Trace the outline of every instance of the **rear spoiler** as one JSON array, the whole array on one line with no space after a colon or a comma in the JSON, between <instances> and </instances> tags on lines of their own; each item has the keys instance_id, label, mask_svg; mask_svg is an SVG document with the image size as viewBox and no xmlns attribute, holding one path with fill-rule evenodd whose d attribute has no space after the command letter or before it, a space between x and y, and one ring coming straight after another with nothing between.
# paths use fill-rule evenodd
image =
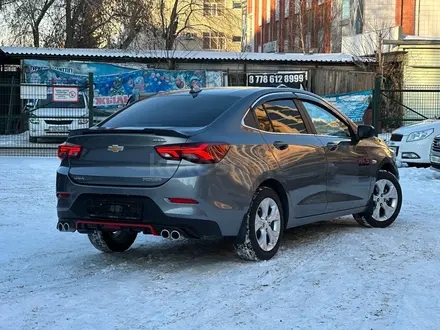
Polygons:
<instances>
[{"instance_id":1,"label":"rear spoiler","mask_svg":"<svg viewBox=\"0 0 440 330\"><path fill-rule=\"evenodd\" d=\"M188 138L193 135L188 132L183 132L177 129L171 128L109 128L101 128L96 128L78 129L70 131L68 137L97 134L142 134L157 135L175 137Z\"/></svg>"}]
</instances>

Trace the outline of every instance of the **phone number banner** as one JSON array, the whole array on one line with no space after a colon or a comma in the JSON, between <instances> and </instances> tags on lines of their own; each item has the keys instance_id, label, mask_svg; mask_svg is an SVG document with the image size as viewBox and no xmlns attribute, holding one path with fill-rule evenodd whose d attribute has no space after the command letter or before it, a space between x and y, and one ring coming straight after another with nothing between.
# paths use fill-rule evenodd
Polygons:
<instances>
[{"instance_id":1,"label":"phone number banner","mask_svg":"<svg viewBox=\"0 0 440 330\"><path fill-rule=\"evenodd\" d=\"M306 71L300 71L296 72L290 72L268 73L247 73L247 86L258 87L276 87L280 85L284 85L291 88L306 89L307 86L308 76Z\"/></svg>"}]
</instances>

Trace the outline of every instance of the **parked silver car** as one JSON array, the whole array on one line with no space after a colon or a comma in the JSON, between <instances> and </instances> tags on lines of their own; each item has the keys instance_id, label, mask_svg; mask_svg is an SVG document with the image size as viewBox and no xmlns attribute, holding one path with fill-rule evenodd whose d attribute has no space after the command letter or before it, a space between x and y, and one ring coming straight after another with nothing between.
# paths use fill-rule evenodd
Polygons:
<instances>
[{"instance_id":1,"label":"parked silver car","mask_svg":"<svg viewBox=\"0 0 440 330\"><path fill-rule=\"evenodd\" d=\"M87 97L82 93L79 94L78 101L74 102L67 101L65 102L54 102L52 99L52 93L48 93L46 99L40 99L36 101L34 108L29 111L29 142L37 142L39 138L66 138L71 130L85 128L89 127L89 110L87 104Z\"/></svg>"},{"instance_id":2,"label":"parked silver car","mask_svg":"<svg viewBox=\"0 0 440 330\"><path fill-rule=\"evenodd\" d=\"M361 225L369 227L387 227L397 219L402 203L402 194L398 179L399 175L392 152L381 139L377 138L373 127L356 125L322 98L305 91L286 88L216 88L199 91L164 93L136 102L111 116L95 127L71 132L66 142L59 147L58 155L61 160L56 182L58 221L57 228L61 231L87 233L91 242L97 249L108 252L126 250L133 244L138 233L157 235L170 239L201 238L208 236L233 237L236 251L241 258L252 260L266 260L272 258L278 250L285 229L309 223L351 214Z\"/></svg>"},{"instance_id":3,"label":"parked silver car","mask_svg":"<svg viewBox=\"0 0 440 330\"><path fill-rule=\"evenodd\" d=\"M432 169L440 173L440 135L439 135L435 137L431 146L430 160Z\"/></svg>"}]
</instances>

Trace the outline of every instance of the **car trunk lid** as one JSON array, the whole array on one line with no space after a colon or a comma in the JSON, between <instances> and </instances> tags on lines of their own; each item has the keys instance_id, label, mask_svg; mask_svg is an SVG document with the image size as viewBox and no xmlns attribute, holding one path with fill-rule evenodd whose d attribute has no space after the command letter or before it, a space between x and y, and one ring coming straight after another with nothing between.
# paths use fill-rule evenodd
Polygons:
<instances>
[{"instance_id":1,"label":"car trunk lid","mask_svg":"<svg viewBox=\"0 0 440 330\"><path fill-rule=\"evenodd\" d=\"M129 128L107 129L98 128L78 131L72 133L67 142L82 146L82 151L79 159L69 159L69 176L75 183L89 185L147 187L160 186L169 180L178 169L180 161L163 159L156 151L154 147L169 144L184 144L190 136L198 132L201 128L182 129L177 130L170 128Z\"/></svg>"}]
</instances>

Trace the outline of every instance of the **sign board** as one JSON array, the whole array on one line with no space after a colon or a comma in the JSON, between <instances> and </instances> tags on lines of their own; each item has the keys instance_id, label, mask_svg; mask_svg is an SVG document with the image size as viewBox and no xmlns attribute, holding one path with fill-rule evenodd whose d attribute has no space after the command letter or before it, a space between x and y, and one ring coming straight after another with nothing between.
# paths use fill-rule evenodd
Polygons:
<instances>
[{"instance_id":1,"label":"sign board","mask_svg":"<svg viewBox=\"0 0 440 330\"><path fill-rule=\"evenodd\" d=\"M34 99L32 100L41 99L46 99L47 97L47 86L42 85L22 84L21 83L20 90L20 98L23 100Z\"/></svg>"},{"instance_id":2,"label":"sign board","mask_svg":"<svg viewBox=\"0 0 440 330\"><path fill-rule=\"evenodd\" d=\"M74 61L29 60L24 59L22 63L26 78L26 83L65 87L70 86L77 87L87 95L88 73L93 72L94 76L93 86L95 113L101 112L112 113L125 105L129 97L134 94L154 93L188 89L196 81L204 88L226 86L223 78L225 73L218 71L192 70L168 70L149 68L144 64L138 63L119 65L112 63L82 62Z\"/></svg>"},{"instance_id":3,"label":"sign board","mask_svg":"<svg viewBox=\"0 0 440 330\"><path fill-rule=\"evenodd\" d=\"M306 71L299 71L295 72L289 72L267 73L247 73L247 86L262 87L276 87L280 85L284 85L288 87L302 89L306 90L307 86L308 72Z\"/></svg>"},{"instance_id":4,"label":"sign board","mask_svg":"<svg viewBox=\"0 0 440 330\"><path fill-rule=\"evenodd\" d=\"M52 92L52 101L55 102L71 102L75 103L79 102L78 87L53 87Z\"/></svg>"}]
</instances>

